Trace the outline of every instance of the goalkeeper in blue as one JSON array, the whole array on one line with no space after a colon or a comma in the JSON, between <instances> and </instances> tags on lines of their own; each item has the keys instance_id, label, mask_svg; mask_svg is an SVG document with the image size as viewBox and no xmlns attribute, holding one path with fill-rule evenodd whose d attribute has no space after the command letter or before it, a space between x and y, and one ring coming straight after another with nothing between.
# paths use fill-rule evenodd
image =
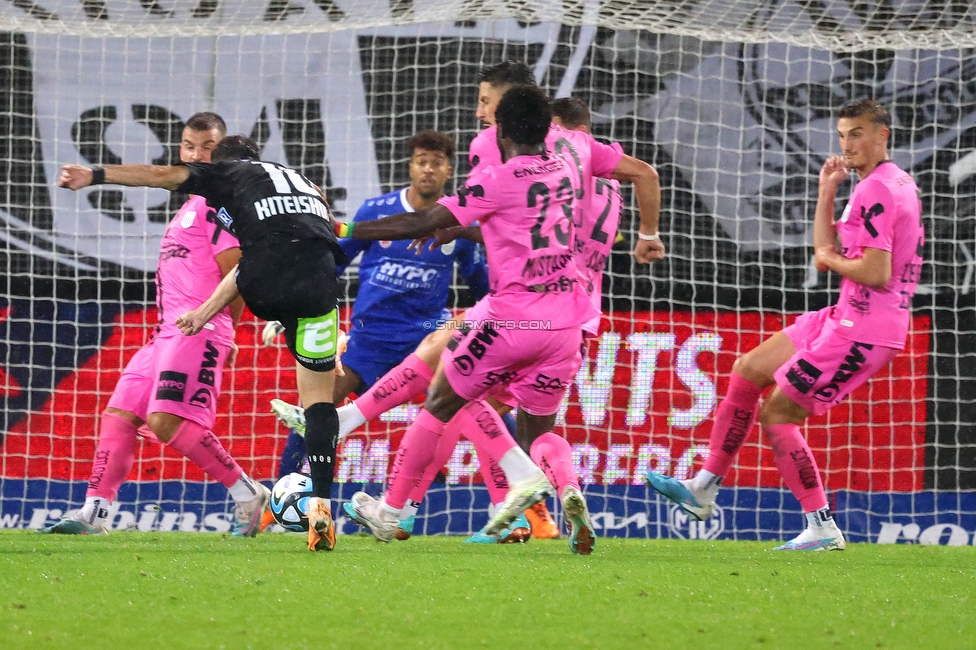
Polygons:
<instances>
[{"instance_id":1,"label":"goalkeeper in blue","mask_svg":"<svg viewBox=\"0 0 976 650\"><path fill-rule=\"evenodd\" d=\"M452 315L446 307L455 268L478 300L488 292L488 274L484 256L479 245L464 239L432 251L411 249L409 241L372 241L341 239L340 245L350 261L363 254L359 265L359 290L354 303L347 347L341 358L344 375L336 377L334 399L341 401L351 393L360 395L411 354L439 322L451 319ZM433 204L444 195L445 186L453 173L454 141L443 132L421 131L408 141L410 186L367 200L356 213L352 223L363 223L401 212L414 212ZM273 411L291 430L279 467L279 477L298 471L305 456L302 412L281 400L272 400ZM277 337L277 325L269 322L264 338L268 345ZM346 267L338 267L336 273L341 274ZM407 517L403 526L411 527ZM409 537L409 529L402 532Z\"/></svg>"}]
</instances>

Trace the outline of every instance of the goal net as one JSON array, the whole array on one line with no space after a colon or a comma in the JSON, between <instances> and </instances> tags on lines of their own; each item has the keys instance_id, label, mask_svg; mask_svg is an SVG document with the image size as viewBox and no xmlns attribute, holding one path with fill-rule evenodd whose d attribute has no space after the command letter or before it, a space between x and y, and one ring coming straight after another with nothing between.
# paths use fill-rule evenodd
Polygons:
<instances>
[{"instance_id":1,"label":"goal net","mask_svg":"<svg viewBox=\"0 0 976 650\"><path fill-rule=\"evenodd\" d=\"M639 0L238 0L12 0L0 6L0 274L1 527L40 528L83 502L101 414L124 364L144 344L156 322L152 277L164 228L178 206L166 192L103 186L75 194L55 187L59 164L175 163L184 119L201 109L220 112L232 133L251 134L266 159L287 163L324 188L339 215L348 219L367 199L407 185L408 138L423 128L445 131L459 143L454 187L467 171L466 151L479 126L474 116L479 69L507 58L527 62L551 96L577 95L593 109L594 134L655 165L661 175L667 260L642 268L630 258L637 223L630 194L604 284L605 319L560 416L559 429L570 440L598 533L606 536L761 539L790 537L803 527L800 506L785 488L757 426L738 458L710 522L692 522L646 489L642 476L650 469L685 478L697 469L707 452L710 417L726 389L733 360L802 314L836 300L838 281L811 266L812 220L820 165L839 150L834 133L836 111L850 99L875 96L893 113L891 155L920 184L928 242L907 345L895 361L838 407L804 426L841 525L853 541L971 544L976 526L976 295L974 289L976 201L976 9L963 1ZM247 316L236 337L242 353L226 378L215 431L235 458L259 480L273 482L287 432L270 416L268 399L297 400L291 360L286 350L261 346L259 321ZM118 501L114 529L226 531L230 523L227 492L169 450L145 443ZM420 510L418 533L470 534L486 522L488 498L469 444L462 442ZM357 489L380 493L391 457L418 405L412 403L350 436L341 452L336 499L345 500ZM355 267L344 276L346 315L359 287ZM470 305L470 293L459 284L451 299L456 310Z\"/></svg>"}]
</instances>

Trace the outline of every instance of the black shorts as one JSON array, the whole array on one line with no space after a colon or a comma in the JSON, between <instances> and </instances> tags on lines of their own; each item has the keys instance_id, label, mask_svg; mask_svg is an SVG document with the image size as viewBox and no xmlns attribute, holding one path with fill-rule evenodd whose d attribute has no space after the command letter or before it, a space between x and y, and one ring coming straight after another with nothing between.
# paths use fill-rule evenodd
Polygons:
<instances>
[{"instance_id":1,"label":"black shorts","mask_svg":"<svg viewBox=\"0 0 976 650\"><path fill-rule=\"evenodd\" d=\"M299 363L310 370L326 372L334 369L338 326L337 302L339 289L331 243L325 240L302 240L277 244L246 252L241 259L237 279L238 290L252 313L265 320L276 320L282 323L288 347Z\"/></svg>"}]
</instances>

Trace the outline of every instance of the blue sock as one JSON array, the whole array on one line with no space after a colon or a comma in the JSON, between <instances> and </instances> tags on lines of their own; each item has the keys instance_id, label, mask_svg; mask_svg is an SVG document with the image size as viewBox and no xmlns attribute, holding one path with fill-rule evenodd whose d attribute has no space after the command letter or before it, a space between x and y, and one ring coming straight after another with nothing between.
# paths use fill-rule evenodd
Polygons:
<instances>
[{"instance_id":1,"label":"blue sock","mask_svg":"<svg viewBox=\"0 0 976 650\"><path fill-rule=\"evenodd\" d=\"M517 440L516 433L516 419L512 412L509 412L501 416L501 418L507 429L513 438Z\"/></svg>"},{"instance_id":2,"label":"blue sock","mask_svg":"<svg viewBox=\"0 0 976 650\"><path fill-rule=\"evenodd\" d=\"M286 445L281 457L278 470L278 477L280 478L289 474L299 472L306 457L306 447L304 438L293 431L295 430L290 430Z\"/></svg>"}]
</instances>

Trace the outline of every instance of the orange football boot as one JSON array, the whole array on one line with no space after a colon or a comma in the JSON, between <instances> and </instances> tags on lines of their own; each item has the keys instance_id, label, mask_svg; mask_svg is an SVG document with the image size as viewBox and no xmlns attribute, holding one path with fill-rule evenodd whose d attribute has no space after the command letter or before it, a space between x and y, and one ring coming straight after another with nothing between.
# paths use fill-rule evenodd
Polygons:
<instances>
[{"instance_id":1,"label":"orange football boot","mask_svg":"<svg viewBox=\"0 0 976 650\"><path fill-rule=\"evenodd\" d=\"M309 520L308 543L309 551L325 550L330 551L334 549L336 544L336 536L335 527L330 508L325 499L313 497L307 502L306 511Z\"/></svg>"},{"instance_id":2,"label":"orange football boot","mask_svg":"<svg viewBox=\"0 0 976 650\"><path fill-rule=\"evenodd\" d=\"M275 520L273 514L270 509L265 509L262 513L259 526L260 526L260 532L264 532L267 527L275 523Z\"/></svg>"},{"instance_id":3,"label":"orange football boot","mask_svg":"<svg viewBox=\"0 0 976 650\"><path fill-rule=\"evenodd\" d=\"M545 499L524 512L530 524L532 536L537 539L557 539L561 536L559 530L546 504Z\"/></svg>"}]
</instances>

